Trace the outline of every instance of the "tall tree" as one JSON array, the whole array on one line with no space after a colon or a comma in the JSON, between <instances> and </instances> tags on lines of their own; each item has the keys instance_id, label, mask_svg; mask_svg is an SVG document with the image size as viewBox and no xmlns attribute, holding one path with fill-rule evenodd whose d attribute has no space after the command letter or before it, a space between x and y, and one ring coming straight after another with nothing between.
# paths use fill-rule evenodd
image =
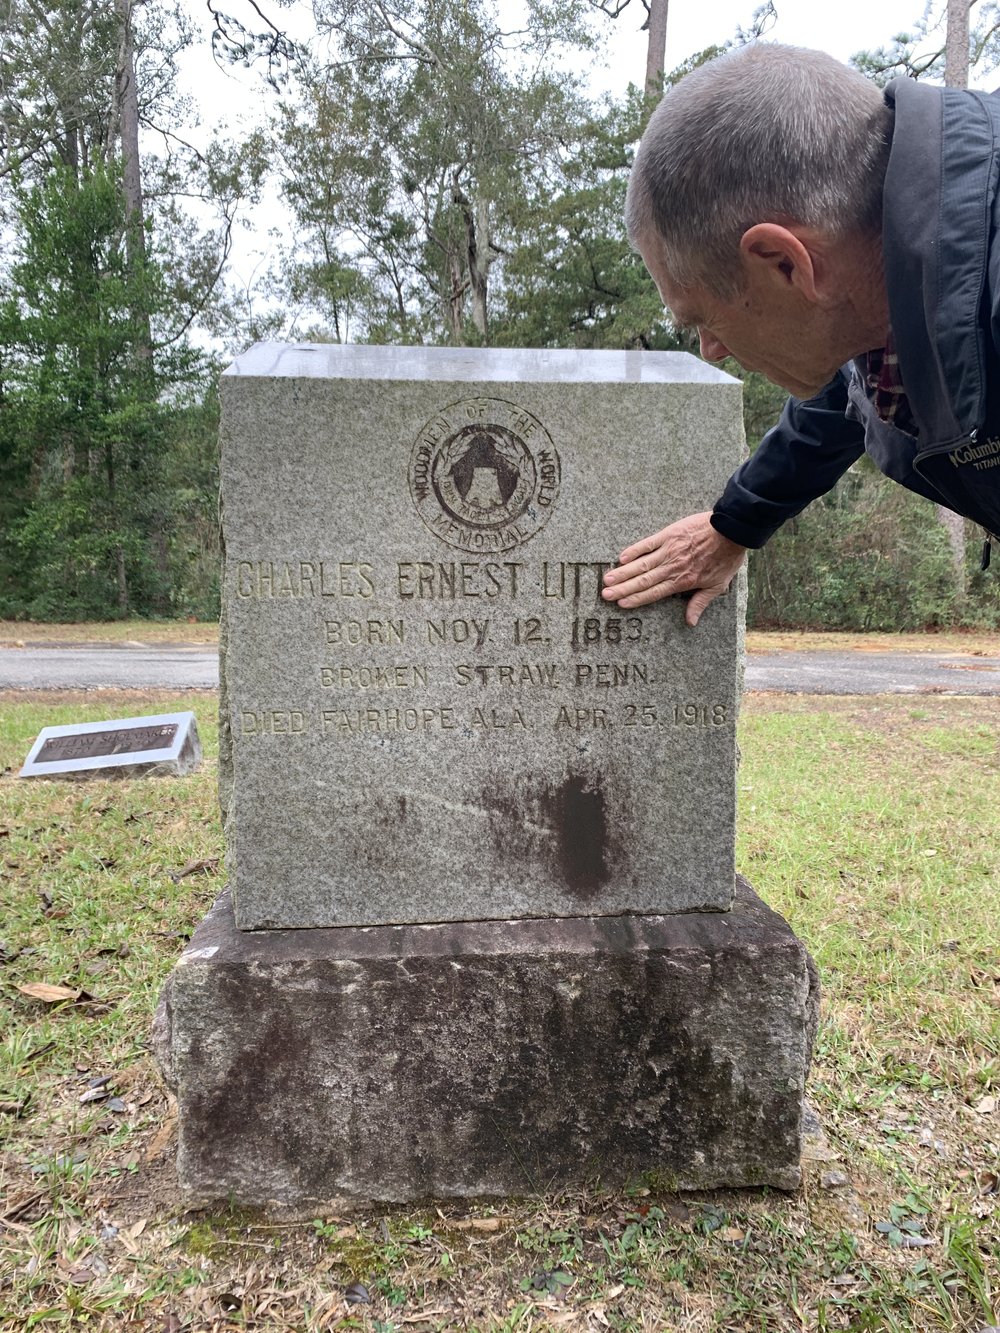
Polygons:
<instances>
[{"instance_id":1,"label":"tall tree","mask_svg":"<svg viewBox=\"0 0 1000 1333\"><path fill-rule=\"evenodd\" d=\"M665 66L666 38L669 0L640 0L646 17L639 29L648 33L644 85L644 94L650 98L658 97L662 91ZM628 7L632 0L591 0L593 6L616 20Z\"/></svg>"},{"instance_id":2,"label":"tall tree","mask_svg":"<svg viewBox=\"0 0 1000 1333\"><path fill-rule=\"evenodd\" d=\"M174 507L163 479L164 453L176 436L166 421L204 365L186 337L216 291L236 207L260 179L262 156L256 139L234 150L216 142L201 153L185 141L183 127L193 111L176 93L176 59L189 39L185 17L169 0L0 0L6 22L0 49L0 203L13 238L0 264L0 388L0 472L17 484L0 538L0 565L20 569L25 598L40 612L60 601L83 614L124 614L136 608L162 612L168 608ZM185 205L192 196L218 208L219 224L206 229Z\"/></svg>"},{"instance_id":3,"label":"tall tree","mask_svg":"<svg viewBox=\"0 0 1000 1333\"><path fill-rule=\"evenodd\" d=\"M133 262L141 263L140 251L153 245L175 282L176 318L151 334L154 339L182 335L212 301L228 253L234 219L243 202L254 202L266 164L262 134L235 145L216 139L200 151L185 139L184 127L196 121L195 107L178 93L178 57L191 40L190 24L177 0L0 0L0 212L11 204L10 180L40 180L53 166L65 166L78 174L99 162L123 161L123 188L128 193Z\"/></svg>"},{"instance_id":4,"label":"tall tree","mask_svg":"<svg viewBox=\"0 0 1000 1333\"><path fill-rule=\"evenodd\" d=\"M358 312L367 336L389 341L489 342L492 275L501 267L516 218L540 183L557 175L562 146L580 118L578 80L559 60L560 52L591 43L586 6L576 0L532 0L525 27L506 29L492 0L378 0L362 7L349 0L317 0L317 20L332 45L332 60L306 71L301 99L284 110L281 134L285 192L303 232L311 239L311 254L296 274L326 302L336 301L338 324L348 303Z\"/></svg>"},{"instance_id":5,"label":"tall tree","mask_svg":"<svg viewBox=\"0 0 1000 1333\"><path fill-rule=\"evenodd\" d=\"M146 263L145 218L139 148L139 117L134 54L133 0L115 0L119 22L119 57L115 73L115 96L120 136L125 212L126 250L131 276L135 277L142 273ZM140 338L136 349L138 362L148 364L152 356L152 338L147 310L139 308L135 313L135 325Z\"/></svg>"},{"instance_id":6,"label":"tall tree","mask_svg":"<svg viewBox=\"0 0 1000 1333\"><path fill-rule=\"evenodd\" d=\"M943 5L928 5L924 13L910 28L895 35L889 43L874 50L860 51L851 58L851 64L880 84L899 76L941 78L949 86L967 86L970 69L988 73L1000 63L1000 5L994 0L961 0L954 12L949 0ZM958 71L965 70L964 82L950 83L947 68L949 61L956 80L964 78Z\"/></svg>"},{"instance_id":7,"label":"tall tree","mask_svg":"<svg viewBox=\"0 0 1000 1333\"><path fill-rule=\"evenodd\" d=\"M95 156L107 157L114 137L114 108L110 85L118 43L119 26L114 7L91 0L65 0L61 5L40 0L2 0L0 7L0 151L0 178L16 172L23 176L59 163L75 171L88 166Z\"/></svg>"},{"instance_id":8,"label":"tall tree","mask_svg":"<svg viewBox=\"0 0 1000 1333\"><path fill-rule=\"evenodd\" d=\"M665 60L668 10L668 0L648 0L648 17L647 21L648 37L644 89L646 96L657 96L662 90Z\"/></svg>"},{"instance_id":9,"label":"tall tree","mask_svg":"<svg viewBox=\"0 0 1000 1333\"><path fill-rule=\"evenodd\" d=\"M125 214L119 165L98 163L78 174L66 166L55 166L39 184L16 190L17 238L0 308L0 343L4 355L0 431L0 465L20 479L27 491L0 539L0 564L5 564L23 609L44 618L82 618L160 608L166 589L151 537L169 503L162 487L162 423L169 410L135 376L135 311L155 314L166 289L154 264L134 272L125 248ZM199 378L199 356L185 348L158 358L156 388L182 400L185 386Z\"/></svg>"},{"instance_id":10,"label":"tall tree","mask_svg":"<svg viewBox=\"0 0 1000 1333\"><path fill-rule=\"evenodd\" d=\"M602 111L594 110L568 146L554 190L547 183L545 196L533 198L521 218L503 267L503 289L498 301L495 338L502 345L553 347L666 349L679 346L652 280L623 233L624 201L633 149L649 106L641 92L633 87L628 97Z\"/></svg>"}]
</instances>

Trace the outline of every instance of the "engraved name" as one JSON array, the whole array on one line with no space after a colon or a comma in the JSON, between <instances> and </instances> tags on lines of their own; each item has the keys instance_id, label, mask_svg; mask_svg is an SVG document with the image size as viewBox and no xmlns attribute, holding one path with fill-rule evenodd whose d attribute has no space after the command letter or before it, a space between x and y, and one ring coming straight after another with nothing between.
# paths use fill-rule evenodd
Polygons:
<instances>
[{"instance_id":1,"label":"engraved name","mask_svg":"<svg viewBox=\"0 0 1000 1333\"><path fill-rule=\"evenodd\" d=\"M462 598L496 598L505 594L515 599L518 594L518 573L524 566L517 562L472 561L440 562L406 561L397 564L397 590L400 598L454 600Z\"/></svg>"},{"instance_id":2,"label":"engraved name","mask_svg":"<svg viewBox=\"0 0 1000 1333\"><path fill-rule=\"evenodd\" d=\"M372 598L376 591L372 564L364 562L344 562L314 561L282 562L261 560L238 562L236 568L236 593L239 598L263 600L285 598L295 599L321 597Z\"/></svg>"},{"instance_id":3,"label":"engraved name","mask_svg":"<svg viewBox=\"0 0 1000 1333\"><path fill-rule=\"evenodd\" d=\"M543 561L541 571L541 593L545 598L579 600L585 597L590 597L603 606L600 596L603 585L603 574L614 566L613 562L591 561L555 562Z\"/></svg>"}]
</instances>

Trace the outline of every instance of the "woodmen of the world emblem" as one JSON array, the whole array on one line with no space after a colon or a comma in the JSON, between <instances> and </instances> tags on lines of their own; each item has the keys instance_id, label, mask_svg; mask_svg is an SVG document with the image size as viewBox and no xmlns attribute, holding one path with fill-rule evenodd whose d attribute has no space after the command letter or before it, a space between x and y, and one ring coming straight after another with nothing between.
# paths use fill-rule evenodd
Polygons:
<instances>
[{"instance_id":1,"label":"woodmen of the world emblem","mask_svg":"<svg viewBox=\"0 0 1000 1333\"><path fill-rule=\"evenodd\" d=\"M544 525L559 494L561 461L548 433L532 412L504 399L479 397L460 400L437 413L421 430L410 454L409 483L414 504L423 522L435 536L457 548L476 553L506 551L527 541Z\"/></svg>"}]
</instances>

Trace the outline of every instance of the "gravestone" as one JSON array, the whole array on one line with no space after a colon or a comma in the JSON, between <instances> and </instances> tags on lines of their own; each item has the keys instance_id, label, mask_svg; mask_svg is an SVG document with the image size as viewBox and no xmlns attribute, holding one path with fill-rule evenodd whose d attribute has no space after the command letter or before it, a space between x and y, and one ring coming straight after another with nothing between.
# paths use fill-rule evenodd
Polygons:
<instances>
[{"instance_id":1,"label":"gravestone","mask_svg":"<svg viewBox=\"0 0 1000 1333\"><path fill-rule=\"evenodd\" d=\"M222 467L227 540L227 687L233 702L233 839L237 924L248 929L500 918L727 909L733 898L736 598L713 605L696 635L687 630L679 600L629 613L600 600L601 577L625 542L705 505L720 492L742 449L738 383L686 356L604 352L584 354L313 347L254 350L223 380L226 420Z\"/></svg>"},{"instance_id":2,"label":"gravestone","mask_svg":"<svg viewBox=\"0 0 1000 1333\"><path fill-rule=\"evenodd\" d=\"M89 778L128 778L152 776L182 776L200 766L202 752L194 714L190 712L45 727L38 735L18 776L22 778L54 778L83 780Z\"/></svg>"},{"instance_id":3,"label":"gravestone","mask_svg":"<svg viewBox=\"0 0 1000 1333\"><path fill-rule=\"evenodd\" d=\"M179 1179L192 1204L230 1199L308 1212L354 1200L511 1193L642 1174L687 1187L797 1183L802 1098L816 1014L816 976L800 942L733 872L735 736L741 612L736 591L716 600L692 632L677 598L631 613L600 600L601 575L625 544L715 500L742 449L740 385L685 354L261 346L251 350L223 378L224 635L221 782L231 884L183 953L157 1012L156 1050L180 1103Z\"/></svg>"}]
</instances>

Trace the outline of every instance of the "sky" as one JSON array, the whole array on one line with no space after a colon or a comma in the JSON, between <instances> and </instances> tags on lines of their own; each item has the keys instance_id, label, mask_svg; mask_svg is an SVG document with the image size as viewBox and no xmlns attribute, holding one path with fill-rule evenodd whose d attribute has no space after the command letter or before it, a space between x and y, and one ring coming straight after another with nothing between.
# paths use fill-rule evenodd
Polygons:
<instances>
[{"instance_id":1,"label":"sky","mask_svg":"<svg viewBox=\"0 0 1000 1333\"><path fill-rule=\"evenodd\" d=\"M827 5L817 0L774 0L779 19L767 34L768 39L821 49L845 61L859 50L884 45L896 32L912 30L924 11L924 0L831 0ZM669 0L666 68L676 67L689 55L733 37L738 27L749 28L757 0ZM181 0L202 39L186 61L186 72L205 109L230 115L241 106L250 111L264 99L263 81L251 72L240 71L235 77L218 69L211 59L209 40L213 24L204 0ZM596 85L611 89L633 78L640 81L644 68L646 36L639 30L644 14L640 0L633 0L615 23L609 23L611 60L608 72L595 72ZM262 9L293 35L309 32L308 4L303 0L287 11L259 0ZM224 8L252 28L261 26L247 0L226 0ZM931 4L935 11L943 10L944 0ZM501 0L501 8L511 0Z\"/></svg>"},{"instance_id":2,"label":"sky","mask_svg":"<svg viewBox=\"0 0 1000 1333\"><path fill-rule=\"evenodd\" d=\"M913 30L914 23L923 14L923 0L828 0L774 0L779 19L766 34L769 40L820 49L846 62L854 53L886 44L896 32ZM689 55L733 37L738 27L749 29L757 3L753 0L669 0L666 68L675 68ZM635 63L634 79L640 80L645 60L645 34L637 31L640 0L634 0L619 19L620 31L615 42L616 61L628 67L630 53Z\"/></svg>"},{"instance_id":3,"label":"sky","mask_svg":"<svg viewBox=\"0 0 1000 1333\"><path fill-rule=\"evenodd\" d=\"M846 61L858 51L886 45L897 32L912 31L923 13L923 0L832 0L774 0L779 19L767 32L767 39L820 49ZM184 58L182 75L201 109L206 126L227 124L233 134L258 122L274 98L260 74L253 70L220 68L212 61L210 43L212 21L204 0L181 0L195 27L196 41ZM669 71L693 53L732 38L738 27L749 28L758 0L669 0L666 65ZM639 31L644 14L640 0L634 0L612 25L606 66L592 70L594 92L621 92L630 80L641 84L645 66L646 34ZM237 233L229 270L229 280L243 287L266 266L274 241L268 238L268 228L286 229L289 222L278 200L273 197L254 213L251 228ZM265 0L258 0L259 6L294 37L310 32L308 2L304 0L287 10ZM261 26L248 0L224 0L224 9L252 29ZM995 87L1000 75L986 76L984 86ZM942 11L945 0L937 0L932 9ZM501 11L514 0L500 0Z\"/></svg>"}]
</instances>

